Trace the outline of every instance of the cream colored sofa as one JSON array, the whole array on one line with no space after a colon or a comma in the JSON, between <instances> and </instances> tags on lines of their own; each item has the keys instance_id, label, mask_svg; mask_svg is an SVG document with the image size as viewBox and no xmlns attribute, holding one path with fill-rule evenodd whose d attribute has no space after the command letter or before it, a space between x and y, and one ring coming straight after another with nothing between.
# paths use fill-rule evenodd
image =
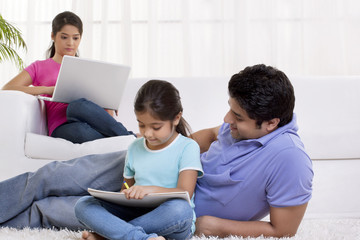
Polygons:
<instances>
[{"instance_id":1,"label":"cream colored sofa","mask_svg":"<svg viewBox=\"0 0 360 240\"><path fill-rule=\"evenodd\" d=\"M360 146L360 139L358 135L360 131L360 76L350 77L309 77L289 76L295 88L296 100L295 111L297 115L300 135L310 156L313 160L314 173L313 196L305 216L307 218L360 218L360 212ZM14 91L0 91L0 110L2 114L0 121L1 134L0 139L0 181L26 171L33 171L50 161L57 160L64 160L88 154L114 151L124 149L133 141L133 137L118 137L98 140L82 144L73 144L64 140L51 138L46 136L46 123L43 103L33 96ZM177 78L167 79L175 85L181 93L184 110L184 117L190 124L194 131L221 124L224 116L228 109L227 83L230 77L221 77L217 78ZM138 89L148 79L129 79L119 111L118 120L123 122L128 129L137 132L137 125L133 111L133 100Z\"/></svg>"}]
</instances>

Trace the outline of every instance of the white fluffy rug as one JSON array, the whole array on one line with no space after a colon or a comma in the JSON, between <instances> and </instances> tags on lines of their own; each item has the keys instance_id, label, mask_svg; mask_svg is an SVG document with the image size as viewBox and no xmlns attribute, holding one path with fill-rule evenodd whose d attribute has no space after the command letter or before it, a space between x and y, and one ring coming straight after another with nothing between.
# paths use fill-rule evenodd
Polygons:
<instances>
[{"instance_id":1,"label":"white fluffy rug","mask_svg":"<svg viewBox=\"0 0 360 240\"><path fill-rule=\"evenodd\" d=\"M360 240L360 219L305 219L300 226L297 235L291 238L280 238L283 240L289 239L294 240ZM66 230L58 231L46 229L26 229L20 230L5 228L0 228L0 240L16 240L20 239L35 240L49 239L54 240L72 240L79 239L81 234L80 232L74 232ZM262 239L273 240L278 238L265 238L261 237L255 238L229 237L223 239L225 240L260 240ZM213 237L209 238L205 238L193 237L192 240L217 240L218 238Z\"/></svg>"}]
</instances>

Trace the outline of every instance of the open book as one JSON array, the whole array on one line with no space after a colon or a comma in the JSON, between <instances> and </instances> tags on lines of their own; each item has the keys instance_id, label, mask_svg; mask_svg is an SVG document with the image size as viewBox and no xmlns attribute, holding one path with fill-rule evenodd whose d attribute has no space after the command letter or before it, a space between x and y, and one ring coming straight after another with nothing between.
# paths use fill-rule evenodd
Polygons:
<instances>
[{"instance_id":1,"label":"open book","mask_svg":"<svg viewBox=\"0 0 360 240\"><path fill-rule=\"evenodd\" d=\"M124 193L117 192L105 191L88 188L88 192L93 196L100 199L113 203L126 206L137 207L157 207L162 203L169 199L176 198L180 198L188 201L189 205L191 203L190 200L189 195L187 191L179 192L156 193L151 193L147 195L142 199L127 199Z\"/></svg>"}]
</instances>

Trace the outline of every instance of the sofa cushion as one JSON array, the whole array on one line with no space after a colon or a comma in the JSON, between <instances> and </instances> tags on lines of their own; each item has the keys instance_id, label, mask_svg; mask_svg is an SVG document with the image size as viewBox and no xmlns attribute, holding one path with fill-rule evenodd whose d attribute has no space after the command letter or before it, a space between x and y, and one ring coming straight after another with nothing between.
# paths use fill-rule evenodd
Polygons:
<instances>
[{"instance_id":1,"label":"sofa cushion","mask_svg":"<svg viewBox=\"0 0 360 240\"><path fill-rule=\"evenodd\" d=\"M29 158L37 159L58 160L67 160L87 155L94 154L99 154L113 152L117 151L126 150L130 144L134 141L135 137L132 135L104 138L79 144L75 144L67 140L59 138L55 138L48 136L31 133L27 133L25 140L25 155Z\"/></svg>"}]
</instances>

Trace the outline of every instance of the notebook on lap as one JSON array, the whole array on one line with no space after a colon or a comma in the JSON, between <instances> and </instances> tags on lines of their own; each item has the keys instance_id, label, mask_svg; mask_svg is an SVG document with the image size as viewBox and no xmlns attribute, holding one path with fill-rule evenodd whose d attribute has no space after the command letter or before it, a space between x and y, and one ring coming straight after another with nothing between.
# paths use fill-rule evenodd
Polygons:
<instances>
[{"instance_id":1,"label":"notebook on lap","mask_svg":"<svg viewBox=\"0 0 360 240\"><path fill-rule=\"evenodd\" d=\"M103 108L117 110L119 106L130 71L130 67L123 65L69 56L65 55L63 58L59 73L52 97L51 98L39 96L40 99L50 101L67 103L80 98L85 98L94 102Z\"/></svg>"}]
</instances>

